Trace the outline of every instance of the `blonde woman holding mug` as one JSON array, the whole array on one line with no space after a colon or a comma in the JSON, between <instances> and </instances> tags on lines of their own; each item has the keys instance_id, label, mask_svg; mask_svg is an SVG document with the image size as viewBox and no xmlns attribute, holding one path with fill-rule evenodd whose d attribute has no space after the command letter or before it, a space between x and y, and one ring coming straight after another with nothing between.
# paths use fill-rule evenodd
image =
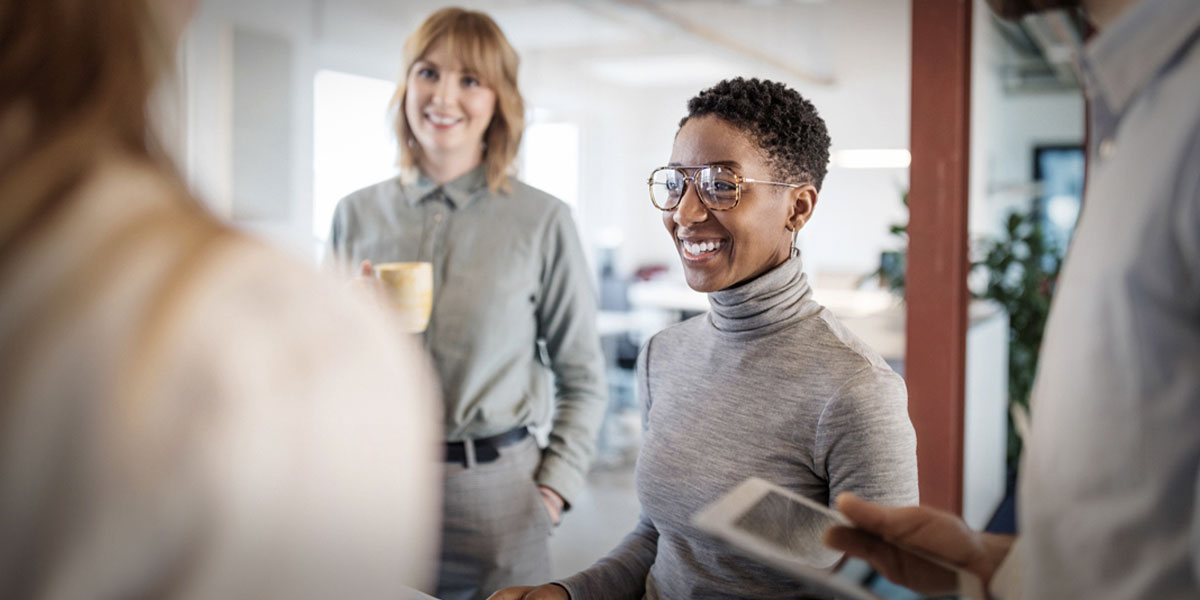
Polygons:
<instances>
[{"instance_id":1,"label":"blonde woman holding mug","mask_svg":"<svg viewBox=\"0 0 1200 600\"><path fill-rule=\"evenodd\" d=\"M432 313L423 337L440 377L444 395L446 442L443 541L437 596L444 599L485 598L499 587L549 576L547 534L582 488L606 402L602 357L595 328L595 301L581 247L566 204L508 175L523 132L523 102L517 87L518 57L497 25L484 13L448 8L432 14L406 41L404 76L392 99L402 172L399 176L356 192L340 201L333 219L328 257L342 265L359 265L366 276L374 263L407 261L432 262L434 285ZM526 428L550 422L549 446L541 450Z\"/></svg>"}]
</instances>

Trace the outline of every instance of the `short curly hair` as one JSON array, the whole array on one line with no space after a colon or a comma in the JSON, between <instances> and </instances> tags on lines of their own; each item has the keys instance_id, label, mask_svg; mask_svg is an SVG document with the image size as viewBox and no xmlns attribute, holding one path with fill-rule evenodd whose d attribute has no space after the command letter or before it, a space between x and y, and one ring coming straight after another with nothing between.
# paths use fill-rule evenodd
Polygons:
<instances>
[{"instance_id":1,"label":"short curly hair","mask_svg":"<svg viewBox=\"0 0 1200 600\"><path fill-rule=\"evenodd\" d=\"M720 118L746 133L763 149L776 175L788 182L811 182L819 191L826 173L830 155L830 140L825 123L812 103L784 84L755 78L750 79L738 78L725 80L699 93L687 102L688 114L679 123L680 128L692 118L711 115Z\"/></svg>"}]
</instances>

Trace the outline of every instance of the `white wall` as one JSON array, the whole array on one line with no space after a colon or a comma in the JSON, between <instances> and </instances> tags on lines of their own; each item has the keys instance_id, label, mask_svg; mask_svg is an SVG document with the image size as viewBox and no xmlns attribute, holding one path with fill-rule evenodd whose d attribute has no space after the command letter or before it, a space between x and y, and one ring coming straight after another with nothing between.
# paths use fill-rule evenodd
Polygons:
<instances>
[{"instance_id":1,"label":"white wall","mask_svg":"<svg viewBox=\"0 0 1200 600\"><path fill-rule=\"evenodd\" d=\"M291 44L292 68L290 105L278 107L292 122L290 166L278 175L290 179L281 182L280 189L287 190L287 218L265 221L240 221L237 225L267 237L298 253L311 256L312 120L312 75L315 71L311 39L314 26L314 3L283 0L207 0L200 3L184 39L184 55L187 102L188 154L185 169L190 184L201 198L218 214L227 218L235 214L233 180L234 127L233 100L233 32L239 28L280 38Z\"/></svg>"}]
</instances>

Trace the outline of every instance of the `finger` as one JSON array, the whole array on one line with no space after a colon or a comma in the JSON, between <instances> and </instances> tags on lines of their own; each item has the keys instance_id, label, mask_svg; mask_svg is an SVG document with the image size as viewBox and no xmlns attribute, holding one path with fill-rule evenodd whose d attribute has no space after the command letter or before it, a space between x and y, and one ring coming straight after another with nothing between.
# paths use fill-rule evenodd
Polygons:
<instances>
[{"instance_id":1,"label":"finger","mask_svg":"<svg viewBox=\"0 0 1200 600\"><path fill-rule=\"evenodd\" d=\"M360 265L360 274L365 277L371 277L373 274L373 267L371 261L365 259Z\"/></svg>"},{"instance_id":2,"label":"finger","mask_svg":"<svg viewBox=\"0 0 1200 600\"><path fill-rule=\"evenodd\" d=\"M525 596L524 600L568 600L569 597L564 588L554 584L545 584L535 588Z\"/></svg>"},{"instance_id":3,"label":"finger","mask_svg":"<svg viewBox=\"0 0 1200 600\"><path fill-rule=\"evenodd\" d=\"M947 523L937 511L919 506L887 507L859 498L851 493L843 493L838 496L836 503L839 510L854 523L856 527L881 537L890 542L903 541L907 543L936 548L939 540L947 534L956 534L956 531L944 531Z\"/></svg>"},{"instance_id":4,"label":"finger","mask_svg":"<svg viewBox=\"0 0 1200 600\"><path fill-rule=\"evenodd\" d=\"M824 535L824 543L831 548L868 562L878 570L876 563L883 561L880 555L884 552L881 547L882 541L873 536L867 535L852 527L834 526L827 530Z\"/></svg>"},{"instance_id":5,"label":"finger","mask_svg":"<svg viewBox=\"0 0 1200 600\"><path fill-rule=\"evenodd\" d=\"M525 597L528 592L534 589L532 586L515 586L502 589L489 596L488 600L520 600Z\"/></svg>"},{"instance_id":6,"label":"finger","mask_svg":"<svg viewBox=\"0 0 1200 600\"><path fill-rule=\"evenodd\" d=\"M836 502L837 509L860 528L877 533L886 533L880 530L887 524L887 508L860 498L849 492L845 492L838 495Z\"/></svg>"},{"instance_id":7,"label":"finger","mask_svg":"<svg viewBox=\"0 0 1200 600\"><path fill-rule=\"evenodd\" d=\"M840 550L851 556L864 560L885 577L894 582L922 592L933 593L951 591L956 587L956 574L923 558L895 546L871 534L852 528L836 526L825 533L825 543L832 548Z\"/></svg>"},{"instance_id":8,"label":"finger","mask_svg":"<svg viewBox=\"0 0 1200 600\"><path fill-rule=\"evenodd\" d=\"M543 505L549 516L553 525L558 525L561 519L561 510L549 499L543 496L542 501Z\"/></svg>"}]
</instances>

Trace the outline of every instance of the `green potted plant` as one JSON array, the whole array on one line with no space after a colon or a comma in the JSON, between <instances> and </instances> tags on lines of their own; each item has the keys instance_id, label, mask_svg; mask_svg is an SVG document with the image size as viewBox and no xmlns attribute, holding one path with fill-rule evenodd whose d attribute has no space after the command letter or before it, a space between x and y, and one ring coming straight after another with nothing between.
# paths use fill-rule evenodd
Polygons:
<instances>
[{"instance_id":1,"label":"green potted plant","mask_svg":"<svg viewBox=\"0 0 1200 600\"><path fill-rule=\"evenodd\" d=\"M1010 418L1008 456L1010 466L1015 466L1021 451L1021 439L1011 421L1013 410L1028 415L1030 394L1036 372L1039 349L1057 278L1063 264L1063 252L1042 227L1035 211L1010 212L1001 236L980 241L977 250L981 258L972 262L971 270L986 273L986 283L981 290L973 291L973 297L992 300L1003 306L1009 316L1009 367L1008 388L1010 403Z\"/></svg>"},{"instance_id":2,"label":"green potted plant","mask_svg":"<svg viewBox=\"0 0 1200 600\"><path fill-rule=\"evenodd\" d=\"M977 241L974 252L979 258L971 262L971 274L980 273L982 285L971 293L974 298L991 300L1001 305L1009 315L1009 361L1008 384L1010 416L1007 452L1009 465L1015 469L1022 443L1012 419L1013 413L1028 414L1029 398L1036 372L1038 353L1056 281L1063 262L1062 248L1050 237L1042 226L1033 207L1026 211L1014 211L1008 214L1003 231L997 236ZM905 285L906 250L881 252L880 267L863 279L878 278L882 286L903 297ZM905 249L908 241L907 222L890 225L890 232L903 240ZM904 206L908 208L908 191L903 189L900 196Z\"/></svg>"}]
</instances>

